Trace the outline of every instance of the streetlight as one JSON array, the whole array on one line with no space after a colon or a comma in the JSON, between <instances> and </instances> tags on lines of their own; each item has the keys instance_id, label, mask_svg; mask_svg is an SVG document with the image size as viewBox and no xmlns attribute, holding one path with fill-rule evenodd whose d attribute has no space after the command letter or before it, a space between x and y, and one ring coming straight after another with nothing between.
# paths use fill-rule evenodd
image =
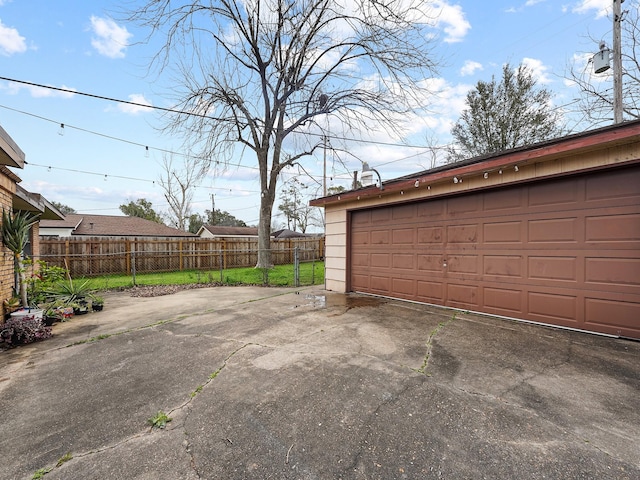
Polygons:
<instances>
[{"instance_id":1,"label":"streetlight","mask_svg":"<svg viewBox=\"0 0 640 480\"><path fill-rule=\"evenodd\" d=\"M367 162L363 162L362 168L361 181L362 185L366 187L374 184L373 173L377 175L378 179L380 191L384 189L382 183L381 176L377 170L370 167Z\"/></svg>"},{"instance_id":2,"label":"streetlight","mask_svg":"<svg viewBox=\"0 0 640 480\"><path fill-rule=\"evenodd\" d=\"M605 72L610 68L610 59L612 56L613 62L613 83L614 97L613 101L614 113L614 123L617 124L623 122L622 85L621 37L621 26L622 16L621 5L624 0L613 0L613 50L608 49L604 41L600 43L600 51L592 57L594 72L597 74Z\"/></svg>"}]
</instances>

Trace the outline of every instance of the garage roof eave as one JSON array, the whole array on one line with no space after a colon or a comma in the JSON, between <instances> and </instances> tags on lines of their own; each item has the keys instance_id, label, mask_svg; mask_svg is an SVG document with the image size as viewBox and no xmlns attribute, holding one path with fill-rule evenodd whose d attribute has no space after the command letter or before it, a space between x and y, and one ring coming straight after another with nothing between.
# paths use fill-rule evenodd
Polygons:
<instances>
[{"instance_id":1,"label":"garage roof eave","mask_svg":"<svg viewBox=\"0 0 640 480\"><path fill-rule=\"evenodd\" d=\"M24 168L25 160L25 154L18 146L6 131L0 126L0 164L12 167L20 168Z\"/></svg>"},{"instance_id":2,"label":"garage roof eave","mask_svg":"<svg viewBox=\"0 0 640 480\"><path fill-rule=\"evenodd\" d=\"M476 157L463 161L439 167L383 182L384 189L374 186L352 190L311 200L310 205L318 207L369 198L382 197L426 185L432 185L442 182L449 182L453 177L465 175L480 174L485 171L526 165L526 164L552 161L564 156L604 149L640 141L640 120L636 120L568 136L528 146L480 157Z\"/></svg>"}]
</instances>

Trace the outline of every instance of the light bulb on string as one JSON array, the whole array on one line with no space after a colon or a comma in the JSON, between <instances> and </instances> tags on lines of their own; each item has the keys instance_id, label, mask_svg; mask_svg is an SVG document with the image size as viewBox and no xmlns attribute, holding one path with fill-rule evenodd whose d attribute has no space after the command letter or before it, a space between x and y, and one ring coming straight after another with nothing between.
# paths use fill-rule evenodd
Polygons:
<instances>
[{"instance_id":1,"label":"light bulb on string","mask_svg":"<svg viewBox=\"0 0 640 480\"><path fill-rule=\"evenodd\" d=\"M58 133L60 136L64 136L65 132L65 127L64 123L61 123L59 128Z\"/></svg>"},{"instance_id":2,"label":"light bulb on string","mask_svg":"<svg viewBox=\"0 0 640 480\"><path fill-rule=\"evenodd\" d=\"M104 181L106 182L107 181L107 177L108 177L106 173L104 176Z\"/></svg>"},{"instance_id":3,"label":"light bulb on string","mask_svg":"<svg viewBox=\"0 0 640 480\"><path fill-rule=\"evenodd\" d=\"M147 146L145 146L145 158L149 158L149 147Z\"/></svg>"}]
</instances>

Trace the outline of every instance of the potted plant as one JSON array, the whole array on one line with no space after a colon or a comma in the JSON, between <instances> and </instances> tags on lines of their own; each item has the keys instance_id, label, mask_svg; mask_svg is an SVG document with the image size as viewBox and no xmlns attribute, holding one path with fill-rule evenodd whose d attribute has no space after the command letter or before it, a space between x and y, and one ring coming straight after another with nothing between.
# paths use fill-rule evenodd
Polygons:
<instances>
[{"instance_id":1,"label":"potted plant","mask_svg":"<svg viewBox=\"0 0 640 480\"><path fill-rule=\"evenodd\" d=\"M76 303L85 302L91 293L91 289L89 287L89 280L87 279L75 281L67 274L67 279L56 282L48 291L51 297L62 303L70 305Z\"/></svg>"},{"instance_id":2,"label":"potted plant","mask_svg":"<svg viewBox=\"0 0 640 480\"><path fill-rule=\"evenodd\" d=\"M91 298L91 307L93 311L102 311L104 306L104 298L98 295L91 295L90 300Z\"/></svg>"},{"instance_id":3,"label":"potted plant","mask_svg":"<svg viewBox=\"0 0 640 480\"><path fill-rule=\"evenodd\" d=\"M87 301L85 300L79 300L76 302L74 302L70 305L73 307L73 311L74 315L80 315L87 314L89 311L89 305Z\"/></svg>"}]
</instances>

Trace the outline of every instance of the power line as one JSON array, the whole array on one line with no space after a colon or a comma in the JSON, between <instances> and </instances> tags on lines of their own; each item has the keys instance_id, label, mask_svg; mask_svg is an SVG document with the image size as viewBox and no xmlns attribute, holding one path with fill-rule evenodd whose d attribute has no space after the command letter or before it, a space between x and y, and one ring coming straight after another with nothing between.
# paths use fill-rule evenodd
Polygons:
<instances>
[{"instance_id":1,"label":"power line","mask_svg":"<svg viewBox=\"0 0 640 480\"><path fill-rule=\"evenodd\" d=\"M75 90L47 85L6 77L0 76L0 80L22 84L30 86L72 94L129 105L176 114L199 117L212 120L221 121L222 119L198 113L151 105L125 100L115 98L97 94L83 92ZM337 140L401 147L426 149L434 147L420 145L415 145L351 138L328 134L327 137ZM321 137L325 134L310 132L305 133L311 136ZM36 116L38 115L28 114L38 118L53 122L52 120ZM145 146L135 142L128 142L137 145ZM84 129L73 127L79 130Z\"/></svg>"}]
</instances>

